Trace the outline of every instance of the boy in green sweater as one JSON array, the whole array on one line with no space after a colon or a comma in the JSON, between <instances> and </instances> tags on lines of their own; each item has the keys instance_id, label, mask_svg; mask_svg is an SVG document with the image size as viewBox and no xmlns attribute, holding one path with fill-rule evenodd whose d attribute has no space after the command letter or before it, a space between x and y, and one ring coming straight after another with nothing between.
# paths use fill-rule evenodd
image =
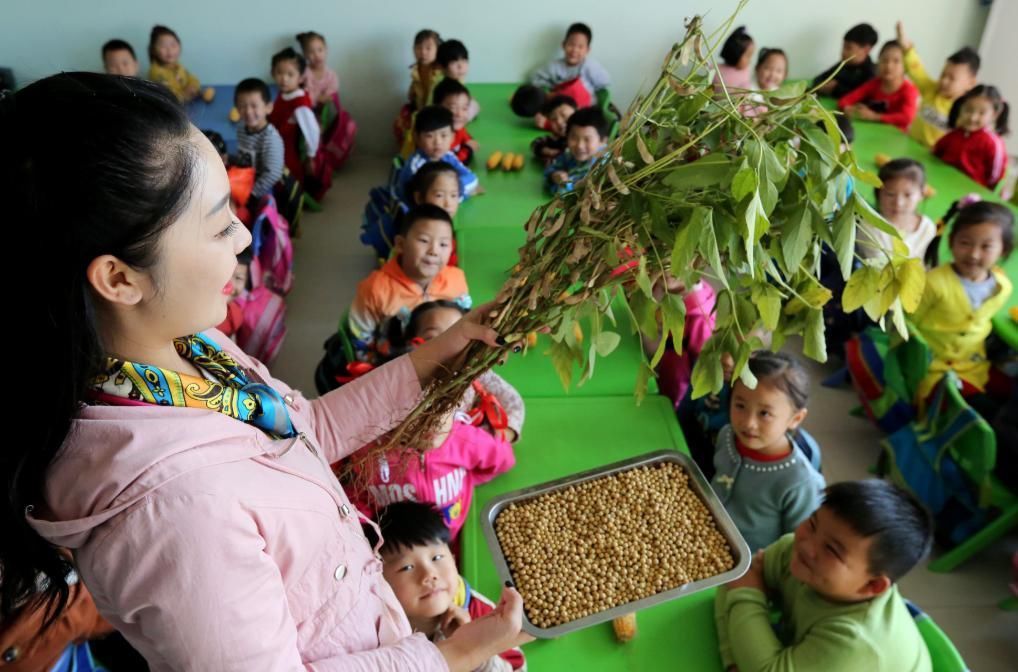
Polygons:
<instances>
[{"instance_id":1,"label":"boy in green sweater","mask_svg":"<svg viewBox=\"0 0 1018 672\"><path fill-rule=\"evenodd\" d=\"M751 570L718 591L714 610L724 668L741 672L842 672L864 670L868 672L931 672L930 655L895 583L927 555L932 541L932 522L928 512L912 495L880 479L838 483L826 489L823 504L794 531L755 555ZM780 639L769 619L769 599L781 610Z\"/></svg>"}]
</instances>

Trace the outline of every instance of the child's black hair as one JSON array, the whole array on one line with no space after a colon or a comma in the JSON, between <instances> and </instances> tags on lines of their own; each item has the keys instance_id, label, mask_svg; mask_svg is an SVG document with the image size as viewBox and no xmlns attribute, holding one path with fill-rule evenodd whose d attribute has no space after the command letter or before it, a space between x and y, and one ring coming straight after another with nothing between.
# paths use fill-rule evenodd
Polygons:
<instances>
[{"instance_id":1,"label":"child's black hair","mask_svg":"<svg viewBox=\"0 0 1018 672\"><path fill-rule=\"evenodd\" d=\"M465 46L460 40L454 39L450 39L444 41L439 44L436 55L436 63L443 68L447 67L451 63L458 60L469 60L469 56L468 51Z\"/></svg>"},{"instance_id":2,"label":"child's black hair","mask_svg":"<svg viewBox=\"0 0 1018 672\"><path fill-rule=\"evenodd\" d=\"M445 210L438 206L431 204L426 203L416 205L407 212L402 214L399 218L397 235L405 237L408 235L415 222L422 220L436 220L443 221L449 224L450 228L453 226L451 217Z\"/></svg>"},{"instance_id":3,"label":"child's black hair","mask_svg":"<svg viewBox=\"0 0 1018 672\"><path fill-rule=\"evenodd\" d=\"M902 578L930 552L933 536L933 523L930 513L914 495L886 481L874 479L836 483L826 488L822 506L850 527L859 535L871 541L868 556L868 571L872 576L886 575L893 583Z\"/></svg>"},{"instance_id":4,"label":"child's black hair","mask_svg":"<svg viewBox=\"0 0 1018 672\"><path fill-rule=\"evenodd\" d=\"M253 250L251 246L246 247L246 248L236 255L238 264L246 265L250 265L252 261L253 257Z\"/></svg>"},{"instance_id":5,"label":"child's black hair","mask_svg":"<svg viewBox=\"0 0 1018 672\"><path fill-rule=\"evenodd\" d=\"M274 71L278 64L283 62L292 60L296 63L300 74L304 73L306 69L306 62L305 58L291 47L286 48L274 54L271 60L271 69Z\"/></svg>"},{"instance_id":6,"label":"child's black hair","mask_svg":"<svg viewBox=\"0 0 1018 672\"><path fill-rule=\"evenodd\" d=\"M788 59L786 52L780 48L774 48L764 47L759 51L756 67L759 68L772 56L779 55L785 60L787 71Z\"/></svg>"},{"instance_id":7,"label":"child's black hair","mask_svg":"<svg viewBox=\"0 0 1018 672\"><path fill-rule=\"evenodd\" d=\"M155 63L160 63L155 53L155 46L158 39L163 36L171 36L180 44L182 44L179 37L175 31L163 25L155 25L151 30L150 35L150 39L148 47L148 53L150 60Z\"/></svg>"},{"instance_id":8,"label":"child's black hair","mask_svg":"<svg viewBox=\"0 0 1018 672\"><path fill-rule=\"evenodd\" d=\"M306 52L310 43L314 40L320 40L323 44L327 44L323 35L313 31L308 31L299 33L296 36L296 41L300 44L302 51Z\"/></svg>"},{"instance_id":9,"label":"child's black hair","mask_svg":"<svg viewBox=\"0 0 1018 672\"><path fill-rule=\"evenodd\" d=\"M578 105L573 97L565 95L556 95L546 99L539 112L547 117L557 108L564 105L571 107L575 112L578 108Z\"/></svg>"},{"instance_id":10,"label":"child's black hair","mask_svg":"<svg viewBox=\"0 0 1018 672\"><path fill-rule=\"evenodd\" d=\"M415 34L413 45L417 46L429 40L434 40L437 46L441 46L442 40L437 31L430 29L422 29Z\"/></svg>"},{"instance_id":11,"label":"child's black hair","mask_svg":"<svg viewBox=\"0 0 1018 672\"><path fill-rule=\"evenodd\" d=\"M911 158L898 158L887 162L879 170L878 176L882 182L886 182L891 179L902 178L909 179L917 185L920 192L923 192L926 184L926 173L923 164ZM880 188L876 187L875 193L879 199Z\"/></svg>"},{"instance_id":12,"label":"child's black hair","mask_svg":"<svg viewBox=\"0 0 1018 672\"><path fill-rule=\"evenodd\" d=\"M125 50L129 52L133 60L137 60L135 52L132 46L124 40L120 39L111 39L102 46L101 54L104 59L108 53L116 51Z\"/></svg>"},{"instance_id":13,"label":"child's black hair","mask_svg":"<svg viewBox=\"0 0 1018 672\"><path fill-rule=\"evenodd\" d=\"M530 84L525 84L516 89L512 97L510 103L511 108L515 114L521 117L533 117L541 111L542 107L545 103L547 95L544 89Z\"/></svg>"},{"instance_id":14,"label":"child's black hair","mask_svg":"<svg viewBox=\"0 0 1018 672\"><path fill-rule=\"evenodd\" d=\"M889 40L881 46L879 54L881 55L889 49L893 48L898 49L904 54L904 48L902 44L896 40Z\"/></svg>"},{"instance_id":15,"label":"child's black hair","mask_svg":"<svg viewBox=\"0 0 1018 672\"><path fill-rule=\"evenodd\" d=\"M725 64L735 67L746 51L753 42L752 38L747 32L745 26L740 26L727 38L722 47L720 55Z\"/></svg>"},{"instance_id":16,"label":"child's black hair","mask_svg":"<svg viewBox=\"0 0 1018 672\"><path fill-rule=\"evenodd\" d=\"M594 127L601 139L606 139L609 131L609 124L601 108L595 106L591 106L577 110L567 121L567 135L572 128L577 127Z\"/></svg>"},{"instance_id":17,"label":"child's black hair","mask_svg":"<svg viewBox=\"0 0 1018 672\"><path fill-rule=\"evenodd\" d=\"M979 97L985 97L991 102L998 115L995 124L995 130L997 134L1003 136L1009 134L1009 105L1003 98L1001 93L997 87L991 85L979 84L954 101L950 110L948 120L948 128L954 128L960 115L962 108L967 101Z\"/></svg>"},{"instance_id":18,"label":"child's black hair","mask_svg":"<svg viewBox=\"0 0 1018 672\"><path fill-rule=\"evenodd\" d=\"M446 309L455 310L464 316L467 312L462 306L454 301L442 299L421 303L412 311L405 327L401 323L398 319L390 320L388 338L393 358L409 352L412 348L411 341L420 334L420 322L427 313L436 309Z\"/></svg>"},{"instance_id":19,"label":"child's black hair","mask_svg":"<svg viewBox=\"0 0 1018 672\"><path fill-rule=\"evenodd\" d=\"M419 196L423 198L434 183L438 176L444 174L449 174L456 178L458 183L458 174L451 164L444 161L430 161L422 165L414 175L410 182L408 192L415 197Z\"/></svg>"},{"instance_id":20,"label":"child's black hair","mask_svg":"<svg viewBox=\"0 0 1018 672\"><path fill-rule=\"evenodd\" d=\"M404 501L391 504L378 511L376 519L382 537L381 554L394 553L404 550L410 550L415 547L436 544L449 544L451 537L449 529L445 524L442 514L429 504L410 501ZM373 526L364 523L362 527L369 544L373 547L380 541Z\"/></svg>"},{"instance_id":21,"label":"child's black hair","mask_svg":"<svg viewBox=\"0 0 1018 672\"><path fill-rule=\"evenodd\" d=\"M878 40L878 33L869 23L862 23L854 26L847 31L843 37L843 41L850 42L866 47L871 47L877 44Z\"/></svg>"},{"instance_id":22,"label":"child's black hair","mask_svg":"<svg viewBox=\"0 0 1018 672\"><path fill-rule=\"evenodd\" d=\"M429 105L417 112L414 122L414 133L423 133L432 132L447 127L452 128L453 124L452 112L439 105Z\"/></svg>"},{"instance_id":23,"label":"child's black hair","mask_svg":"<svg viewBox=\"0 0 1018 672\"><path fill-rule=\"evenodd\" d=\"M768 350L758 350L753 353L748 361L749 368L758 381L764 381L777 388L785 394L796 411L806 408L808 400L810 383L808 374L798 360L782 352L772 352Z\"/></svg>"},{"instance_id":24,"label":"child's black hair","mask_svg":"<svg viewBox=\"0 0 1018 672\"><path fill-rule=\"evenodd\" d=\"M590 28L587 24L580 22L575 22L568 27L565 36L564 40L568 40L569 37L574 34L582 34L587 38L588 48L592 41L592 32Z\"/></svg>"},{"instance_id":25,"label":"child's black hair","mask_svg":"<svg viewBox=\"0 0 1018 672\"><path fill-rule=\"evenodd\" d=\"M432 97L433 103L440 106L448 96L466 95L469 99L470 95L469 89L459 81L450 77L446 77L437 84L433 92Z\"/></svg>"},{"instance_id":26,"label":"child's black hair","mask_svg":"<svg viewBox=\"0 0 1018 672\"><path fill-rule=\"evenodd\" d=\"M978 74L981 64L981 58L977 52L970 47L966 46L947 57L947 62L958 65L966 65L974 75Z\"/></svg>"},{"instance_id":27,"label":"child's black hair","mask_svg":"<svg viewBox=\"0 0 1018 672\"><path fill-rule=\"evenodd\" d=\"M202 129L201 131L209 140L219 155L228 154L226 142L225 141L221 134L213 130L207 129Z\"/></svg>"},{"instance_id":28,"label":"child's black hair","mask_svg":"<svg viewBox=\"0 0 1018 672\"><path fill-rule=\"evenodd\" d=\"M246 78L237 84L235 90L234 101L235 103L241 94L258 93L264 102L268 105L271 101L271 93L267 84L262 80L258 78Z\"/></svg>"}]
</instances>

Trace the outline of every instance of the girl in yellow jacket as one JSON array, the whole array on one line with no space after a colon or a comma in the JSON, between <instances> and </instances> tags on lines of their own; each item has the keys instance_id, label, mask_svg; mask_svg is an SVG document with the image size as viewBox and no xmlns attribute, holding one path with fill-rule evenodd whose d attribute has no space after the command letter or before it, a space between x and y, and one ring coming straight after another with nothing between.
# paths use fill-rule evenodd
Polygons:
<instances>
[{"instance_id":1,"label":"girl in yellow jacket","mask_svg":"<svg viewBox=\"0 0 1018 672\"><path fill-rule=\"evenodd\" d=\"M963 394L968 395L984 392L990 377L990 363L986 357L985 340L992 330L991 318L1004 307L1012 291L1012 283L998 263L1013 250L1015 221L1009 209L1000 204L978 201L959 207L955 204L944 219L951 227L949 236L952 264L937 267L929 272L922 300L911 320L931 348L933 359L926 377L920 385L920 399L925 399L947 370L954 370L964 385Z\"/></svg>"},{"instance_id":2,"label":"girl in yellow jacket","mask_svg":"<svg viewBox=\"0 0 1018 672\"><path fill-rule=\"evenodd\" d=\"M149 48L150 66L147 79L166 86L182 104L189 102L200 94L200 80L180 64L181 43L176 33L168 27L157 25L151 30Z\"/></svg>"}]
</instances>

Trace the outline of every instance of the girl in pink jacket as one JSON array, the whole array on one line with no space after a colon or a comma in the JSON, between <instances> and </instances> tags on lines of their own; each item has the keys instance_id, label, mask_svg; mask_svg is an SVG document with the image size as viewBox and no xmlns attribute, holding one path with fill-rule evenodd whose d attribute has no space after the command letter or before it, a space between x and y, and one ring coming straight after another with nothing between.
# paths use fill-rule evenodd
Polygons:
<instances>
[{"instance_id":1,"label":"girl in pink jacket","mask_svg":"<svg viewBox=\"0 0 1018 672\"><path fill-rule=\"evenodd\" d=\"M18 366L19 393L34 406L22 437L5 448L4 544L0 548L0 616L6 617L36 589L59 610L66 597L69 562L53 545L71 548L75 567L102 613L142 653L153 670L472 670L493 655L521 643L522 601L511 588L491 615L466 624L444 642L432 643L412 630L360 528L358 516L328 466L395 425L413 406L439 366L457 356L471 339L505 345L473 315L420 349L329 395L310 402L212 328L224 319L237 257L251 236L229 210L229 181L215 151L165 89L143 81L86 73L61 73L0 98L0 197L15 210L19 254L51 263L38 279L26 322L34 327ZM72 119L58 111L76 109Z\"/></svg>"}]
</instances>

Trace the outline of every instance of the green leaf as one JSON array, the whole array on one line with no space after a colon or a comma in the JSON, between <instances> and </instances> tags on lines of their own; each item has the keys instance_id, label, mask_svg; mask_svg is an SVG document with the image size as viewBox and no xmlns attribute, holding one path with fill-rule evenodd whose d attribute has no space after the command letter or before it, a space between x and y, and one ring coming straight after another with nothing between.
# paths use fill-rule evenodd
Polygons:
<instances>
[{"instance_id":1,"label":"green leaf","mask_svg":"<svg viewBox=\"0 0 1018 672\"><path fill-rule=\"evenodd\" d=\"M779 291L773 286L768 284L761 287L759 295L754 298L766 329L772 331L776 329L780 318L782 303L782 297Z\"/></svg>"},{"instance_id":2,"label":"green leaf","mask_svg":"<svg viewBox=\"0 0 1018 672\"><path fill-rule=\"evenodd\" d=\"M754 328L760 316L757 306L753 303L743 294L740 293L735 295L735 313L738 321L738 325L743 333L747 333Z\"/></svg>"},{"instance_id":3,"label":"green leaf","mask_svg":"<svg viewBox=\"0 0 1018 672\"><path fill-rule=\"evenodd\" d=\"M864 198L859 195L858 191L854 191L852 197L852 204L855 213L859 215L862 219L881 231L900 241L900 233L877 212ZM904 253L907 256L907 247ZM899 249L896 245L895 250Z\"/></svg>"},{"instance_id":4,"label":"green leaf","mask_svg":"<svg viewBox=\"0 0 1018 672\"><path fill-rule=\"evenodd\" d=\"M758 185L757 173L746 164L745 160L742 165L735 175L732 182L732 195L737 203L743 200L747 196L755 191Z\"/></svg>"},{"instance_id":5,"label":"green leaf","mask_svg":"<svg viewBox=\"0 0 1018 672\"><path fill-rule=\"evenodd\" d=\"M768 97L781 100L796 98L805 94L807 82L806 80L787 80L775 91L765 93Z\"/></svg>"},{"instance_id":6,"label":"green leaf","mask_svg":"<svg viewBox=\"0 0 1018 672\"><path fill-rule=\"evenodd\" d=\"M654 376L653 370L648 366L646 362L641 361L634 389L634 395L638 406L642 403L646 396L649 379Z\"/></svg>"},{"instance_id":7,"label":"green leaf","mask_svg":"<svg viewBox=\"0 0 1018 672\"><path fill-rule=\"evenodd\" d=\"M898 281L900 288L899 296L902 308L907 312L912 313L918 308L925 286L925 268L921 260L909 258L898 267Z\"/></svg>"},{"instance_id":8,"label":"green leaf","mask_svg":"<svg viewBox=\"0 0 1018 672\"><path fill-rule=\"evenodd\" d=\"M824 335L824 323L822 311L815 309L811 309L807 315L806 324L806 329L804 335L804 354L816 361L823 363L827 361L826 343Z\"/></svg>"},{"instance_id":9,"label":"green leaf","mask_svg":"<svg viewBox=\"0 0 1018 672\"><path fill-rule=\"evenodd\" d=\"M597 353L602 357L607 357L617 348L621 341L621 336L617 333L609 331L602 331L595 336L592 340Z\"/></svg>"},{"instance_id":10,"label":"green leaf","mask_svg":"<svg viewBox=\"0 0 1018 672\"><path fill-rule=\"evenodd\" d=\"M783 189L788 175L788 169L786 164L781 161L770 144L764 143L762 146L762 153L763 169L767 180L775 184L777 191Z\"/></svg>"},{"instance_id":11,"label":"green leaf","mask_svg":"<svg viewBox=\"0 0 1018 672\"><path fill-rule=\"evenodd\" d=\"M861 307L878 292L879 274L877 269L868 265L865 265L853 272L848 280L842 295L842 309L846 312L852 312Z\"/></svg>"},{"instance_id":12,"label":"green leaf","mask_svg":"<svg viewBox=\"0 0 1018 672\"><path fill-rule=\"evenodd\" d=\"M637 276L636 280L638 286L647 298L652 299L653 295L652 287L647 268L647 255L641 255L639 261Z\"/></svg>"},{"instance_id":13,"label":"green leaf","mask_svg":"<svg viewBox=\"0 0 1018 672\"><path fill-rule=\"evenodd\" d=\"M747 364L753 350L752 342L747 341L740 343L732 375L739 378L748 388L755 389L757 384L757 379Z\"/></svg>"},{"instance_id":14,"label":"green leaf","mask_svg":"<svg viewBox=\"0 0 1018 672\"><path fill-rule=\"evenodd\" d=\"M723 371L720 360L721 353L713 350L709 351L705 349L698 358L694 366L691 378L693 391L692 396L694 400L719 391L723 384Z\"/></svg>"},{"instance_id":15,"label":"green leaf","mask_svg":"<svg viewBox=\"0 0 1018 672\"><path fill-rule=\"evenodd\" d=\"M892 319L892 323L898 333L903 339L908 340L909 336L908 329L901 300L897 300L891 305Z\"/></svg>"},{"instance_id":16,"label":"green leaf","mask_svg":"<svg viewBox=\"0 0 1018 672\"><path fill-rule=\"evenodd\" d=\"M781 230L781 247L785 262L787 271L794 273L801 263L813 239L812 212L808 206L803 206L800 210L787 219Z\"/></svg>"},{"instance_id":17,"label":"green leaf","mask_svg":"<svg viewBox=\"0 0 1018 672\"><path fill-rule=\"evenodd\" d=\"M667 335L662 332L661 337L658 342L655 352L650 363L651 368L656 369L667 349L668 341Z\"/></svg>"},{"instance_id":18,"label":"green leaf","mask_svg":"<svg viewBox=\"0 0 1018 672\"><path fill-rule=\"evenodd\" d=\"M746 208L744 215L745 230L746 234L744 240L748 263L753 267L753 256L755 245L760 239L766 231L769 225L766 215L763 210L759 191L756 191Z\"/></svg>"},{"instance_id":19,"label":"green leaf","mask_svg":"<svg viewBox=\"0 0 1018 672\"><path fill-rule=\"evenodd\" d=\"M657 304L642 293L634 293L629 299L629 305L633 313L635 323L643 335L652 339L658 336Z\"/></svg>"},{"instance_id":20,"label":"green leaf","mask_svg":"<svg viewBox=\"0 0 1018 672\"><path fill-rule=\"evenodd\" d=\"M663 325L662 334L663 341L670 334L676 352L681 355L684 332L686 310L685 303L681 295L668 293L664 297L660 305Z\"/></svg>"},{"instance_id":21,"label":"green leaf","mask_svg":"<svg viewBox=\"0 0 1018 672\"><path fill-rule=\"evenodd\" d=\"M568 390L571 384L574 358L572 351L565 343L553 342L546 354L550 356L553 365L562 383L564 389Z\"/></svg>"},{"instance_id":22,"label":"green leaf","mask_svg":"<svg viewBox=\"0 0 1018 672\"><path fill-rule=\"evenodd\" d=\"M851 175L861 182L877 188L881 187L882 183L878 176L875 174L865 170L855 163L850 163L849 168Z\"/></svg>"},{"instance_id":23,"label":"green leaf","mask_svg":"<svg viewBox=\"0 0 1018 672\"><path fill-rule=\"evenodd\" d=\"M712 187L727 189L732 171L732 161L724 155L709 154L698 160L672 168L662 181L665 185L678 190L688 190Z\"/></svg>"},{"instance_id":24,"label":"green leaf","mask_svg":"<svg viewBox=\"0 0 1018 672\"><path fill-rule=\"evenodd\" d=\"M698 250L698 246L704 236L705 227L709 226L712 215L710 208L696 207L692 212L687 222L681 226L676 234L671 256L671 267L676 275L689 267Z\"/></svg>"},{"instance_id":25,"label":"green leaf","mask_svg":"<svg viewBox=\"0 0 1018 672\"><path fill-rule=\"evenodd\" d=\"M717 238L713 227L708 224L703 231L703 237L702 242L704 254L709 264L725 288L729 287L727 275L721 261Z\"/></svg>"},{"instance_id":26,"label":"green leaf","mask_svg":"<svg viewBox=\"0 0 1018 672\"><path fill-rule=\"evenodd\" d=\"M833 221L834 248L842 274L843 278L847 279L850 275L852 268L855 250L855 219L852 205L847 205L838 214Z\"/></svg>"}]
</instances>

